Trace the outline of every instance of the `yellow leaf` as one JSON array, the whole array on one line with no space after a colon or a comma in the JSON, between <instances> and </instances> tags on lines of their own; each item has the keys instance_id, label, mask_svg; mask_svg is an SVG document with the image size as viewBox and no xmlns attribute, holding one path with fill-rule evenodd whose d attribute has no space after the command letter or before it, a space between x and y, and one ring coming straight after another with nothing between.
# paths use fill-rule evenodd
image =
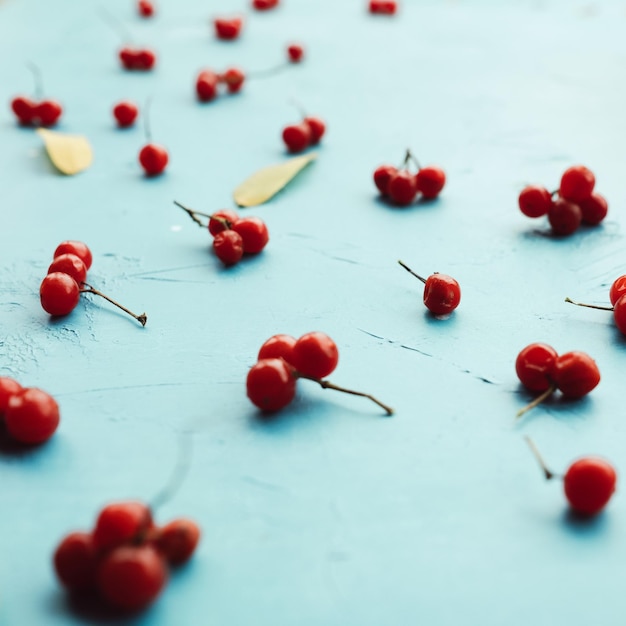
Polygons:
<instances>
[{"instance_id":1,"label":"yellow leaf","mask_svg":"<svg viewBox=\"0 0 626 626\"><path fill-rule=\"evenodd\" d=\"M288 184L300 171L317 158L317 153L311 153L306 155L292 158L285 162L263 168L253 174L236 188L233 194L236 204L241 207L249 207L262 204L270 199Z\"/></svg>"},{"instance_id":2,"label":"yellow leaf","mask_svg":"<svg viewBox=\"0 0 626 626\"><path fill-rule=\"evenodd\" d=\"M88 140L83 135L71 135L39 128L37 132L43 139L48 156L57 169L62 173L68 175L74 175L86 169L91 165L93 158L93 154L91 146Z\"/></svg>"}]
</instances>

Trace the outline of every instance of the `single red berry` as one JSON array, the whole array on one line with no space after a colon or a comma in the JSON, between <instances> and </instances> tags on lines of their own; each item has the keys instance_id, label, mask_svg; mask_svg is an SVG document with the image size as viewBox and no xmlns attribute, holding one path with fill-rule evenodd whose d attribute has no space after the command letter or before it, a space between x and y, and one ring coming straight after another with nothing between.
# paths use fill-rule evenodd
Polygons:
<instances>
[{"instance_id":1,"label":"single red berry","mask_svg":"<svg viewBox=\"0 0 626 626\"><path fill-rule=\"evenodd\" d=\"M397 2L394 0L370 0L369 5L369 9L370 13L375 14L394 15L397 10Z\"/></svg>"},{"instance_id":2,"label":"single red berry","mask_svg":"<svg viewBox=\"0 0 626 626\"><path fill-rule=\"evenodd\" d=\"M172 565L179 565L189 560L196 548L199 542L201 533L200 529L196 523L189 519L176 519L158 530L155 543L157 548L165 558Z\"/></svg>"},{"instance_id":3,"label":"single red berry","mask_svg":"<svg viewBox=\"0 0 626 626\"><path fill-rule=\"evenodd\" d=\"M274 8L279 5L279 0L252 0L252 7L257 10L268 10Z\"/></svg>"},{"instance_id":4,"label":"single red berry","mask_svg":"<svg viewBox=\"0 0 626 626\"><path fill-rule=\"evenodd\" d=\"M232 40L237 38L241 31L243 23L243 19L239 17L232 18L215 18L214 23L215 31L217 38L224 40Z\"/></svg>"},{"instance_id":5,"label":"single red berry","mask_svg":"<svg viewBox=\"0 0 626 626\"><path fill-rule=\"evenodd\" d=\"M139 111L137 105L129 101L122 101L115 105L113 109L113 114L119 127L124 128L132 126L137 118Z\"/></svg>"},{"instance_id":6,"label":"single red berry","mask_svg":"<svg viewBox=\"0 0 626 626\"><path fill-rule=\"evenodd\" d=\"M594 515L600 512L607 504L615 490L617 476L615 470L610 463L600 458L594 457L587 457L578 460L569 467L564 477L564 489L566 497L570 505L576 512L586 515Z\"/></svg>"},{"instance_id":7,"label":"single red berry","mask_svg":"<svg viewBox=\"0 0 626 626\"><path fill-rule=\"evenodd\" d=\"M567 169L561 179L559 193L562 198L571 202L578 203L588 199L591 195L593 191L595 183L595 177L592 171L581 165L577 165Z\"/></svg>"},{"instance_id":8,"label":"single red berry","mask_svg":"<svg viewBox=\"0 0 626 626\"><path fill-rule=\"evenodd\" d=\"M523 385L528 389L532 391L542 392L547 390L552 384L552 374L558 354L552 347L546 344L538 343L534 343L527 346L518 354L515 365L517 375Z\"/></svg>"},{"instance_id":9,"label":"single red berry","mask_svg":"<svg viewBox=\"0 0 626 626\"><path fill-rule=\"evenodd\" d=\"M114 607L126 611L138 611L146 607L156 599L167 582L167 569L163 558L155 548L150 545L124 546L115 549L102 560L97 575L97 587L104 600Z\"/></svg>"},{"instance_id":10,"label":"single red berry","mask_svg":"<svg viewBox=\"0 0 626 626\"><path fill-rule=\"evenodd\" d=\"M323 136L325 132L326 128L324 121L317 117L307 117L303 119L303 123L309 126L311 136L310 141L310 145L315 145L319 143Z\"/></svg>"},{"instance_id":11,"label":"single red berry","mask_svg":"<svg viewBox=\"0 0 626 626\"><path fill-rule=\"evenodd\" d=\"M53 259L63 254L72 254L78 256L83 262L87 270L89 270L92 264L92 260L93 260L91 251L85 243L79 241L67 240L58 245L54 252Z\"/></svg>"},{"instance_id":12,"label":"single red berry","mask_svg":"<svg viewBox=\"0 0 626 626\"><path fill-rule=\"evenodd\" d=\"M87 270L82 260L74 254L67 253L55 257L48 269L48 274L56 272L61 272L67 274L73 278L79 285L86 281L87 274Z\"/></svg>"},{"instance_id":13,"label":"single red berry","mask_svg":"<svg viewBox=\"0 0 626 626\"><path fill-rule=\"evenodd\" d=\"M57 548L53 557L53 563L57 576L64 587L71 591L85 591L93 588L95 584L95 578L98 562L97 553L94 547L92 537L89 533L79 532L73 532L64 538Z\"/></svg>"},{"instance_id":14,"label":"single red berry","mask_svg":"<svg viewBox=\"0 0 626 626\"><path fill-rule=\"evenodd\" d=\"M245 73L241 69L237 68L229 68L225 73L221 75L220 80L225 83L228 91L233 94L238 93L241 89L244 83L245 79Z\"/></svg>"},{"instance_id":15,"label":"single red berry","mask_svg":"<svg viewBox=\"0 0 626 626\"><path fill-rule=\"evenodd\" d=\"M297 44L290 44L287 49L288 58L291 63L300 63L304 56L304 49L301 45Z\"/></svg>"},{"instance_id":16,"label":"single red berry","mask_svg":"<svg viewBox=\"0 0 626 626\"><path fill-rule=\"evenodd\" d=\"M11 378L7 377L0 377L0 419L2 419L6 410L9 401L11 397L22 390L22 386L18 382Z\"/></svg>"},{"instance_id":17,"label":"single red berry","mask_svg":"<svg viewBox=\"0 0 626 626\"><path fill-rule=\"evenodd\" d=\"M151 70L154 66L156 62L156 54L152 50L146 49L142 49L136 52L135 69L143 71L147 71Z\"/></svg>"},{"instance_id":18,"label":"single red berry","mask_svg":"<svg viewBox=\"0 0 626 626\"><path fill-rule=\"evenodd\" d=\"M145 504L135 501L130 501L110 504L104 507L98 515L93 533L93 539L94 545L98 551L107 551L126 543L142 539L152 524L152 516L150 510Z\"/></svg>"},{"instance_id":19,"label":"single red berry","mask_svg":"<svg viewBox=\"0 0 626 626\"><path fill-rule=\"evenodd\" d=\"M626 293L626 275L622 275L615 280L612 285L610 291L610 300L612 305L615 305L618 300Z\"/></svg>"},{"instance_id":20,"label":"single red berry","mask_svg":"<svg viewBox=\"0 0 626 626\"><path fill-rule=\"evenodd\" d=\"M41 126L48 127L55 125L62 114L62 107L58 102L51 100L46 100L36 105L36 106L33 112L33 119L38 120Z\"/></svg>"},{"instance_id":21,"label":"single red berry","mask_svg":"<svg viewBox=\"0 0 626 626\"><path fill-rule=\"evenodd\" d=\"M47 393L37 388L25 388L10 397L4 414L4 418L7 431L11 437L22 443L29 444L40 444L48 440L57 429L60 419L59 408L54 398Z\"/></svg>"},{"instance_id":22,"label":"single red berry","mask_svg":"<svg viewBox=\"0 0 626 626\"><path fill-rule=\"evenodd\" d=\"M196 92L198 99L202 102L206 102L214 100L218 93L218 75L210 70L204 70L199 73L196 82Z\"/></svg>"},{"instance_id":23,"label":"single red berry","mask_svg":"<svg viewBox=\"0 0 626 626\"><path fill-rule=\"evenodd\" d=\"M390 180L398 173L398 169L391 165L381 165L374 171L373 178L376 186L382 195L388 195L388 189Z\"/></svg>"},{"instance_id":24,"label":"single red berry","mask_svg":"<svg viewBox=\"0 0 626 626\"><path fill-rule=\"evenodd\" d=\"M303 151L311 144L312 134L310 126L304 123L300 123L301 124L287 126L283 129L282 136L284 142L289 152L294 153L298 153Z\"/></svg>"},{"instance_id":25,"label":"single red berry","mask_svg":"<svg viewBox=\"0 0 626 626\"><path fill-rule=\"evenodd\" d=\"M292 350L291 362L298 373L318 379L324 378L334 371L338 363L339 355L337 346L333 340L327 335L321 332L310 332L299 338L295 343Z\"/></svg>"},{"instance_id":26,"label":"single red berry","mask_svg":"<svg viewBox=\"0 0 626 626\"><path fill-rule=\"evenodd\" d=\"M29 125L33 123L34 114L37 104L31 100L25 97L20 96L15 98L11 101L11 108L21 125Z\"/></svg>"},{"instance_id":27,"label":"single red berry","mask_svg":"<svg viewBox=\"0 0 626 626\"><path fill-rule=\"evenodd\" d=\"M147 0L138 0L137 5L137 9L140 16L146 18L152 17L155 13L155 6L151 1Z\"/></svg>"},{"instance_id":28,"label":"single red berry","mask_svg":"<svg viewBox=\"0 0 626 626\"><path fill-rule=\"evenodd\" d=\"M213 248L216 255L225 265L233 265L239 262L243 256L244 252L244 246L242 237L238 233L231 229L222 231L216 235L213 241Z\"/></svg>"},{"instance_id":29,"label":"single red berry","mask_svg":"<svg viewBox=\"0 0 626 626\"><path fill-rule=\"evenodd\" d=\"M582 220L585 224L592 225L596 225L603 221L607 214L608 210L608 204L605 198L601 195L597 193L593 193L590 197L584 200L579 203L582 213Z\"/></svg>"},{"instance_id":30,"label":"single red berry","mask_svg":"<svg viewBox=\"0 0 626 626\"><path fill-rule=\"evenodd\" d=\"M626 335L626 295L623 295L615 302L613 311L614 319L615 324L622 334Z\"/></svg>"},{"instance_id":31,"label":"single red berry","mask_svg":"<svg viewBox=\"0 0 626 626\"><path fill-rule=\"evenodd\" d=\"M557 357L552 373L553 379L557 387L563 394L566 397L574 399L580 398L587 394L595 388L600 381L600 373L594 360L585 353L577 351L573 351Z\"/></svg>"},{"instance_id":32,"label":"single red berry","mask_svg":"<svg viewBox=\"0 0 626 626\"><path fill-rule=\"evenodd\" d=\"M520 193L518 201L521 212L528 217L533 218L537 218L547 214L551 206L552 201L550 192L545 187L531 185L524 188Z\"/></svg>"},{"instance_id":33,"label":"single red berry","mask_svg":"<svg viewBox=\"0 0 626 626\"><path fill-rule=\"evenodd\" d=\"M244 253L249 254L256 254L261 252L269 241L269 235L267 227L263 221L257 217L246 217L238 220L232 225L232 229L240 235L243 241L243 245Z\"/></svg>"},{"instance_id":34,"label":"single red berry","mask_svg":"<svg viewBox=\"0 0 626 626\"><path fill-rule=\"evenodd\" d=\"M278 334L269 338L261 347L258 354L258 360L273 358L281 358L293 366L293 349L296 342L295 338L289 335L283 334Z\"/></svg>"},{"instance_id":35,"label":"single red berry","mask_svg":"<svg viewBox=\"0 0 626 626\"><path fill-rule=\"evenodd\" d=\"M416 177L406 170L399 170L389 181L387 189L387 194L394 203L400 206L407 206L413 202L417 194L417 190Z\"/></svg>"},{"instance_id":36,"label":"single red berry","mask_svg":"<svg viewBox=\"0 0 626 626\"><path fill-rule=\"evenodd\" d=\"M558 198L550 207L548 213L548 219L554 234L558 236L566 236L575 232L580 225L582 220L582 212L579 206L562 198Z\"/></svg>"},{"instance_id":37,"label":"single red berry","mask_svg":"<svg viewBox=\"0 0 626 626\"><path fill-rule=\"evenodd\" d=\"M164 147L155 144L149 143L142 148L139 154L139 161L147 176L154 176L162 174L168 164L169 158L167 151Z\"/></svg>"},{"instance_id":38,"label":"single red berry","mask_svg":"<svg viewBox=\"0 0 626 626\"><path fill-rule=\"evenodd\" d=\"M435 273L427 278L425 285L423 298L425 306L435 315L445 315L451 313L459 305L461 297L461 292L459 284L454 278L444 274Z\"/></svg>"},{"instance_id":39,"label":"single red berry","mask_svg":"<svg viewBox=\"0 0 626 626\"><path fill-rule=\"evenodd\" d=\"M416 183L418 192L420 192L425 199L433 199L437 197L445 185L446 178L445 173L441 168L434 166L426 166L428 167L421 168L416 175Z\"/></svg>"},{"instance_id":40,"label":"single red berry","mask_svg":"<svg viewBox=\"0 0 626 626\"><path fill-rule=\"evenodd\" d=\"M227 209L223 209L215 212L211 215L217 218L223 218L220 220L210 217L208 224L209 233L214 236L223 231L232 227L232 225L239 221L239 217L235 211ZM221 220L226 220L229 224L226 224Z\"/></svg>"},{"instance_id":41,"label":"single red berry","mask_svg":"<svg viewBox=\"0 0 626 626\"><path fill-rule=\"evenodd\" d=\"M129 47L125 47L120 50L118 54L120 61L122 65L125 69L131 70L135 69L135 65L137 58L137 53L135 49Z\"/></svg>"},{"instance_id":42,"label":"single red berry","mask_svg":"<svg viewBox=\"0 0 626 626\"><path fill-rule=\"evenodd\" d=\"M252 403L260 409L269 412L277 411L288 405L295 396L296 384L296 377L292 366L281 358L260 359L249 371L246 382L247 394Z\"/></svg>"},{"instance_id":43,"label":"single red berry","mask_svg":"<svg viewBox=\"0 0 626 626\"><path fill-rule=\"evenodd\" d=\"M77 305L80 297L80 290L78 284L72 277L65 273L61 272L54 272L47 275L43 280L40 287L40 299L42 307L48 314L55 316L61 316L69 314Z\"/></svg>"}]
</instances>

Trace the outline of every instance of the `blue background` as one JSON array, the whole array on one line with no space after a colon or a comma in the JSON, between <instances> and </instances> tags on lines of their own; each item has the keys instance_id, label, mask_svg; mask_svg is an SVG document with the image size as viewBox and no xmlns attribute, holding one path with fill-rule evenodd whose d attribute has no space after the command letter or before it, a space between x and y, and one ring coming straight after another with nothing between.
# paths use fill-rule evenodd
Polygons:
<instances>
[{"instance_id":1,"label":"blue background","mask_svg":"<svg viewBox=\"0 0 626 626\"><path fill-rule=\"evenodd\" d=\"M626 472L623 384L626 342L613 326L611 314L570 307L563 298L607 303L610 283L624 271L625 10L621 1L407 1L395 19L369 16L362 1L285 0L278 11L249 13L239 41L219 42L211 35L210 15L248 10L240 1L160 0L158 18L142 22L130 1L108 1L107 7L160 56L156 71L147 74L122 72L115 57L120 40L98 14L99 2L6 0L0 6L0 103L33 90L26 60L42 67L46 93L66 107L59 130L86 134L96 150L93 168L71 179L55 174L34 131L17 127L8 107L0 114L0 186L2 197L0 300L0 373L53 393L61 405L62 423L54 439L33 451L1 446L0 623L49 625L116 621L90 608L71 607L54 578L49 559L59 540L70 530L90 528L100 507L112 500L153 497L176 465L180 433L193 433L194 449L186 481L173 499L155 514L159 522L186 515L200 522L205 535L192 563L174 575L156 605L127 623L283 626L491 625L622 624L626 602L621 574L626 556L626 502L620 489L604 514L586 524L569 516L559 482L545 483L521 436L531 434L556 472L582 454L600 453ZM329 124L318 161L269 204L245 211L267 222L272 239L263 254L225 270L210 251L210 238L171 203L174 198L205 212L232 206L231 190L254 170L284 158L281 129L299 119L291 97ZM367 401L324 390L302 381L296 401L272 420L263 421L245 396L244 379L264 339L280 331L298 336L313 329L327 332L340 346L340 362L332 381L372 392L398 410L391 419ZM550 402L515 425L513 414L532 397L520 389L512 366L519 350L532 341L548 341L560 352L583 349L597 360L603 381L589 397L574 403ZM517 208L517 193L531 181L555 189L563 169L577 162L591 167L611 208L605 224L556 241L544 221L526 219ZM90 281L150 319L145 329L102 302L83 301L69 317L52 322L39 306L38 289L57 243L68 238L86 241L95 255ZM370 176L379 163L398 162L409 145L423 163L440 163L449 177L440 201L404 209L389 208L377 198ZM307 61L266 80L249 80L240 95L201 105L194 100L194 79L199 68L261 70L282 63L287 42L303 42ZM123 97L143 103L150 96L153 139L167 147L172 161L164 177L145 180L135 158L144 141L142 128L116 130L109 109ZM425 314L419 283L395 264L399 257L423 275L438 271L456 276L463 290L461 306L447 321Z\"/></svg>"}]
</instances>

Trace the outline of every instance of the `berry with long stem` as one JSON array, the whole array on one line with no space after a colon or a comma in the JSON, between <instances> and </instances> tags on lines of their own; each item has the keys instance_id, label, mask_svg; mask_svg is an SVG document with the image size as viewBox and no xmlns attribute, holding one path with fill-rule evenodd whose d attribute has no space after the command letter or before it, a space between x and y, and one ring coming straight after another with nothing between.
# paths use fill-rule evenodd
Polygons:
<instances>
[{"instance_id":1,"label":"berry with long stem","mask_svg":"<svg viewBox=\"0 0 626 626\"><path fill-rule=\"evenodd\" d=\"M461 299L461 292L459 284L455 279L445 274L435 273L430 276L426 279L416 273L402 261L398 260L399 265L412 275L420 280L425 285L423 299L425 306L435 315L448 315L458 307Z\"/></svg>"}]
</instances>

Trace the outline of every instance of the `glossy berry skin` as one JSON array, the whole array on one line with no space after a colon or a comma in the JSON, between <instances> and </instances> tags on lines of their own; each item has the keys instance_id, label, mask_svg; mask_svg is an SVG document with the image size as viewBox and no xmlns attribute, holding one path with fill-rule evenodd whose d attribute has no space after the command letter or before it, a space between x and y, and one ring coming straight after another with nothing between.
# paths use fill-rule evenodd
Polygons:
<instances>
[{"instance_id":1,"label":"glossy berry skin","mask_svg":"<svg viewBox=\"0 0 626 626\"><path fill-rule=\"evenodd\" d=\"M577 351L573 351L562 355L556 359L552 373L553 379L555 384L565 397L572 399L577 399L582 397L594 389L600 381L600 373L594 360L585 353Z\"/></svg>"},{"instance_id":2,"label":"glossy berry skin","mask_svg":"<svg viewBox=\"0 0 626 626\"><path fill-rule=\"evenodd\" d=\"M291 125L284 128L282 133L282 137L287 149L291 153L298 153L303 151L311 144L312 136L312 132L310 126L304 122L296 125Z\"/></svg>"},{"instance_id":3,"label":"glossy berry skin","mask_svg":"<svg viewBox=\"0 0 626 626\"><path fill-rule=\"evenodd\" d=\"M70 591L85 591L91 589L95 586L95 578L98 562L97 553L93 544L92 536L88 533L80 532L73 532L64 538L57 548L53 557L53 563L56 574L63 586Z\"/></svg>"},{"instance_id":4,"label":"glossy berry skin","mask_svg":"<svg viewBox=\"0 0 626 626\"><path fill-rule=\"evenodd\" d=\"M517 375L523 385L531 391L540 392L546 391L552 384L552 374L558 355L556 351L549 345L540 343L534 343L527 346L518 354L515 365Z\"/></svg>"},{"instance_id":5,"label":"glossy berry skin","mask_svg":"<svg viewBox=\"0 0 626 626\"><path fill-rule=\"evenodd\" d=\"M36 388L25 388L11 396L4 414L4 420L7 431L12 438L22 443L32 445L40 444L48 440L55 432L60 421L59 407L54 398L44 391Z\"/></svg>"},{"instance_id":6,"label":"glossy berry skin","mask_svg":"<svg viewBox=\"0 0 626 626\"><path fill-rule=\"evenodd\" d=\"M239 221L239 217L235 211L227 209L217 211L212 214L213 216L227 220L229 224L224 224L221 220L210 218L208 224L209 233L214 236L223 231L229 228L232 228L232 225Z\"/></svg>"},{"instance_id":7,"label":"glossy berry skin","mask_svg":"<svg viewBox=\"0 0 626 626\"><path fill-rule=\"evenodd\" d=\"M269 235L267 227L263 221L257 217L246 217L240 219L232 225L232 229L241 236L243 243L244 254L256 254L261 252L269 241Z\"/></svg>"},{"instance_id":8,"label":"glossy berry skin","mask_svg":"<svg viewBox=\"0 0 626 626\"><path fill-rule=\"evenodd\" d=\"M558 198L550 207L548 213L548 219L554 234L558 236L566 236L574 233L580 225L582 220L582 212L579 206L562 198Z\"/></svg>"},{"instance_id":9,"label":"glossy berry skin","mask_svg":"<svg viewBox=\"0 0 626 626\"><path fill-rule=\"evenodd\" d=\"M33 121L37 122L44 127L50 127L55 125L58 121L62 114L62 106L57 102L53 100L45 100L36 106L33 113Z\"/></svg>"},{"instance_id":10,"label":"glossy berry skin","mask_svg":"<svg viewBox=\"0 0 626 626\"><path fill-rule=\"evenodd\" d=\"M324 378L333 372L337 365L339 357L338 349L336 344L329 336L321 332L310 332L299 338L295 343L292 350L291 363L298 373L317 379Z\"/></svg>"},{"instance_id":11,"label":"glossy berry skin","mask_svg":"<svg viewBox=\"0 0 626 626\"><path fill-rule=\"evenodd\" d=\"M617 475L612 465L603 459L595 457L587 457L578 460L569 467L564 477L564 489L566 497L572 509L583 515L594 515L598 513L606 506L615 490Z\"/></svg>"},{"instance_id":12,"label":"glossy berry skin","mask_svg":"<svg viewBox=\"0 0 626 626\"><path fill-rule=\"evenodd\" d=\"M119 51L119 58L122 65L125 69L132 71L150 71L154 66L156 62L156 56L154 52L148 49L137 49L126 47Z\"/></svg>"},{"instance_id":13,"label":"glossy berry skin","mask_svg":"<svg viewBox=\"0 0 626 626\"><path fill-rule=\"evenodd\" d=\"M229 68L225 73L221 75L220 80L226 84L227 89L231 94L238 93L241 89L244 83L245 79L245 73L241 69L237 68Z\"/></svg>"},{"instance_id":14,"label":"glossy berry skin","mask_svg":"<svg viewBox=\"0 0 626 626\"><path fill-rule=\"evenodd\" d=\"M55 250L53 256L55 258L63 254L73 254L79 257L83 262L87 270L89 270L92 264L93 259L92 254L88 246L83 242L72 240L68 240L59 244Z\"/></svg>"},{"instance_id":15,"label":"glossy berry skin","mask_svg":"<svg viewBox=\"0 0 626 626\"><path fill-rule=\"evenodd\" d=\"M425 306L435 315L446 315L452 312L459 305L461 297L461 292L459 284L454 278L444 274L435 273L427 278L425 285L423 298Z\"/></svg>"},{"instance_id":16,"label":"glossy berry skin","mask_svg":"<svg viewBox=\"0 0 626 626\"><path fill-rule=\"evenodd\" d=\"M167 581L167 569L163 558L156 548L150 545L124 546L115 549L102 560L97 575L97 588L104 600L113 607L126 611L138 611L145 608L157 598Z\"/></svg>"},{"instance_id":17,"label":"glossy berry skin","mask_svg":"<svg viewBox=\"0 0 626 626\"><path fill-rule=\"evenodd\" d=\"M441 168L434 166L428 166L419 170L416 176L416 183L418 192L421 193L424 199L434 199L439 195L445 185L446 179L445 173Z\"/></svg>"},{"instance_id":18,"label":"glossy berry skin","mask_svg":"<svg viewBox=\"0 0 626 626\"><path fill-rule=\"evenodd\" d=\"M272 9L279 5L279 0L252 0L252 6L253 8L260 11Z\"/></svg>"},{"instance_id":19,"label":"glossy berry skin","mask_svg":"<svg viewBox=\"0 0 626 626\"><path fill-rule=\"evenodd\" d=\"M615 280L612 284L610 291L610 300L612 305L615 305L618 300L624 295L626 294L626 275L622 275Z\"/></svg>"},{"instance_id":20,"label":"glossy berry skin","mask_svg":"<svg viewBox=\"0 0 626 626\"><path fill-rule=\"evenodd\" d=\"M323 120L317 117L306 117L302 122L309 127L311 136L310 141L310 145L315 145L319 143L324 135L326 130L326 126Z\"/></svg>"},{"instance_id":21,"label":"glossy berry skin","mask_svg":"<svg viewBox=\"0 0 626 626\"><path fill-rule=\"evenodd\" d=\"M397 168L391 165L380 165L374 172L373 177L375 185L382 195L388 195L389 182L398 172Z\"/></svg>"},{"instance_id":22,"label":"glossy berry skin","mask_svg":"<svg viewBox=\"0 0 626 626\"><path fill-rule=\"evenodd\" d=\"M61 272L54 272L47 275L43 280L40 287L40 299L42 307L48 314L55 316L63 316L68 314L77 306L80 296L80 290L78 284L72 277L65 273Z\"/></svg>"},{"instance_id":23,"label":"glossy berry skin","mask_svg":"<svg viewBox=\"0 0 626 626\"><path fill-rule=\"evenodd\" d=\"M304 56L304 49L301 45L297 44L292 44L288 46L287 51L288 60L292 63L299 63L303 60Z\"/></svg>"},{"instance_id":24,"label":"glossy berry skin","mask_svg":"<svg viewBox=\"0 0 626 626\"><path fill-rule=\"evenodd\" d=\"M11 108L21 125L27 126L33 124L34 112L37 104L25 96L18 96L11 101Z\"/></svg>"},{"instance_id":25,"label":"glossy berry skin","mask_svg":"<svg viewBox=\"0 0 626 626\"><path fill-rule=\"evenodd\" d=\"M370 0L369 5L369 13L375 14L394 15L397 10L397 2L394 0Z\"/></svg>"},{"instance_id":26,"label":"glossy berry skin","mask_svg":"<svg viewBox=\"0 0 626 626\"><path fill-rule=\"evenodd\" d=\"M545 187L531 185L524 188L520 193L518 200L519 207L522 213L528 217L533 218L537 218L547 214L552 204L552 200L550 192Z\"/></svg>"},{"instance_id":27,"label":"glossy berry skin","mask_svg":"<svg viewBox=\"0 0 626 626\"><path fill-rule=\"evenodd\" d=\"M141 166L147 176L156 176L163 173L168 163L169 159L167 151L164 147L151 143L144 146L141 150L138 157Z\"/></svg>"},{"instance_id":28,"label":"glossy berry skin","mask_svg":"<svg viewBox=\"0 0 626 626\"><path fill-rule=\"evenodd\" d=\"M213 241L213 249L217 257L227 266L236 264L240 261L244 253L244 246L242 237L238 233L232 230L224 230L216 235Z\"/></svg>"},{"instance_id":29,"label":"glossy berry skin","mask_svg":"<svg viewBox=\"0 0 626 626\"><path fill-rule=\"evenodd\" d=\"M196 523L189 519L177 519L167 524L158 531L155 545L159 551L170 564L175 566L180 565L189 560L196 548L199 542L201 534L200 529Z\"/></svg>"},{"instance_id":30,"label":"glossy berry skin","mask_svg":"<svg viewBox=\"0 0 626 626\"><path fill-rule=\"evenodd\" d=\"M615 324L622 334L626 335L626 295L622 295L615 303L613 312Z\"/></svg>"},{"instance_id":31,"label":"glossy berry skin","mask_svg":"<svg viewBox=\"0 0 626 626\"><path fill-rule=\"evenodd\" d=\"M269 338L260 348L257 359L259 360L271 358L281 358L293 366L293 349L296 343L296 339L290 335L282 334L278 334Z\"/></svg>"},{"instance_id":32,"label":"glossy berry skin","mask_svg":"<svg viewBox=\"0 0 626 626\"><path fill-rule=\"evenodd\" d=\"M196 81L196 92L198 100L202 102L208 102L214 100L218 94L218 85L219 79L217 74L209 70L202 70L199 74Z\"/></svg>"},{"instance_id":33,"label":"glossy berry skin","mask_svg":"<svg viewBox=\"0 0 626 626\"><path fill-rule=\"evenodd\" d=\"M595 176L589 169L581 165L577 165L567 169L561 179L559 191L559 195L566 200L571 202L578 203L588 199L592 194L595 184Z\"/></svg>"},{"instance_id":34,"label":"glossy berry skin","mask_svg":"<svg viewBox=\"0 0 626 626\"><path fill-rule=\"evenodd\" d=\"M126 128L132 126L135 122L138 116L139 110L135 103L128 101L123 101L116 104L113 109L113 116L115 117L117 124L120 128Z\"/></svg>"},{"instance_id":35,"label":"glossy berry skin","mask_svg":"<svg viewBox=\"0 0 626 626\"><path fill-rule=\"evenodd\" d=\"M74 254L67 253L55 257L48 269L48 273L60 272L67 274L73 278L79 285L86 281L87 274L87 270L82 260Z\"/></svg>"},{"instance_id":36,"label":"glossy berry skin","mask_svg":"<svg viewBox=\"0 0 626 626\"><path fill-rule=\"evenodd\" d=\"M406 170L401 170L391 177L387 189L388 196L397 206L407 206L413 202L417 194L417 188L416 177Z\"/></svg>"},{"instance_id":37,"label":"glossy berry skin","mask_svg":"<svg viewBox=\"0 0 626 626\"><path fill-rule=\"evenodd\" d=\"M148 0L139 0L137 3L137 9L140 16L144 18L149 18L155 15L155 8L153 3Z\"/></svg>"},{"instance_id":38,"label":"glossy berry skin","mask_svg":"<svg viewBox=\"0 0 626 626\"><path fill-rule=\"evenodd\" d=\"M582 213L582 222L589 225L597 225L603 221L608 212L608 204L605 198L601 194L594 193L587 199L579 203Z\"/></svg>"},{"instance_id":39,"label":"glossy berry skin","mask_svg":"<svg viewBox=\"0 0 626 626\"><path fill-rule=\"evenodd\" d=\"M14 395L22 390L22 386L14 379L7 377L0 377L0 419L2 419L6 410L10 398Z\"/></svg>"},{"instance_id":40,"label":"glossy berry skin","mask_svg":"<svg viewBox=\"0 0 626 626\"><path fill-rule=\"evenodd\" d=\"M234 18L216 18L214 21L215 33L218 39L225 40L233 40L237 38L241 31L243 23L242 18L236 17Z\"/></svg>"},{"instance_id":41,"label":"glossy berry skin","mask_svg":"<svg viewBox=\"0 0 626 626\"><path fill-rule=\"evenodd\" d=\"M260 360L249 370L246 382L247 395L253 404L263 411L268 412L278 411L288 405L294 399L296 387L296 376L292 367L281 358L270 358Z\"/></svg>"},{"instance_id":42,"label":"glossy berry skin","mask_svg":"<svg viewBox=\"0 0 626 626\"><path fill-rule=\"evenodd\" d=\"M100 552L109 550L141 538L152 525L152 516L150 510L145 504L135 501L111 503L102 509L97 519L93 533L93 540L95 548Z\"/></svg>"}]
</instances>

